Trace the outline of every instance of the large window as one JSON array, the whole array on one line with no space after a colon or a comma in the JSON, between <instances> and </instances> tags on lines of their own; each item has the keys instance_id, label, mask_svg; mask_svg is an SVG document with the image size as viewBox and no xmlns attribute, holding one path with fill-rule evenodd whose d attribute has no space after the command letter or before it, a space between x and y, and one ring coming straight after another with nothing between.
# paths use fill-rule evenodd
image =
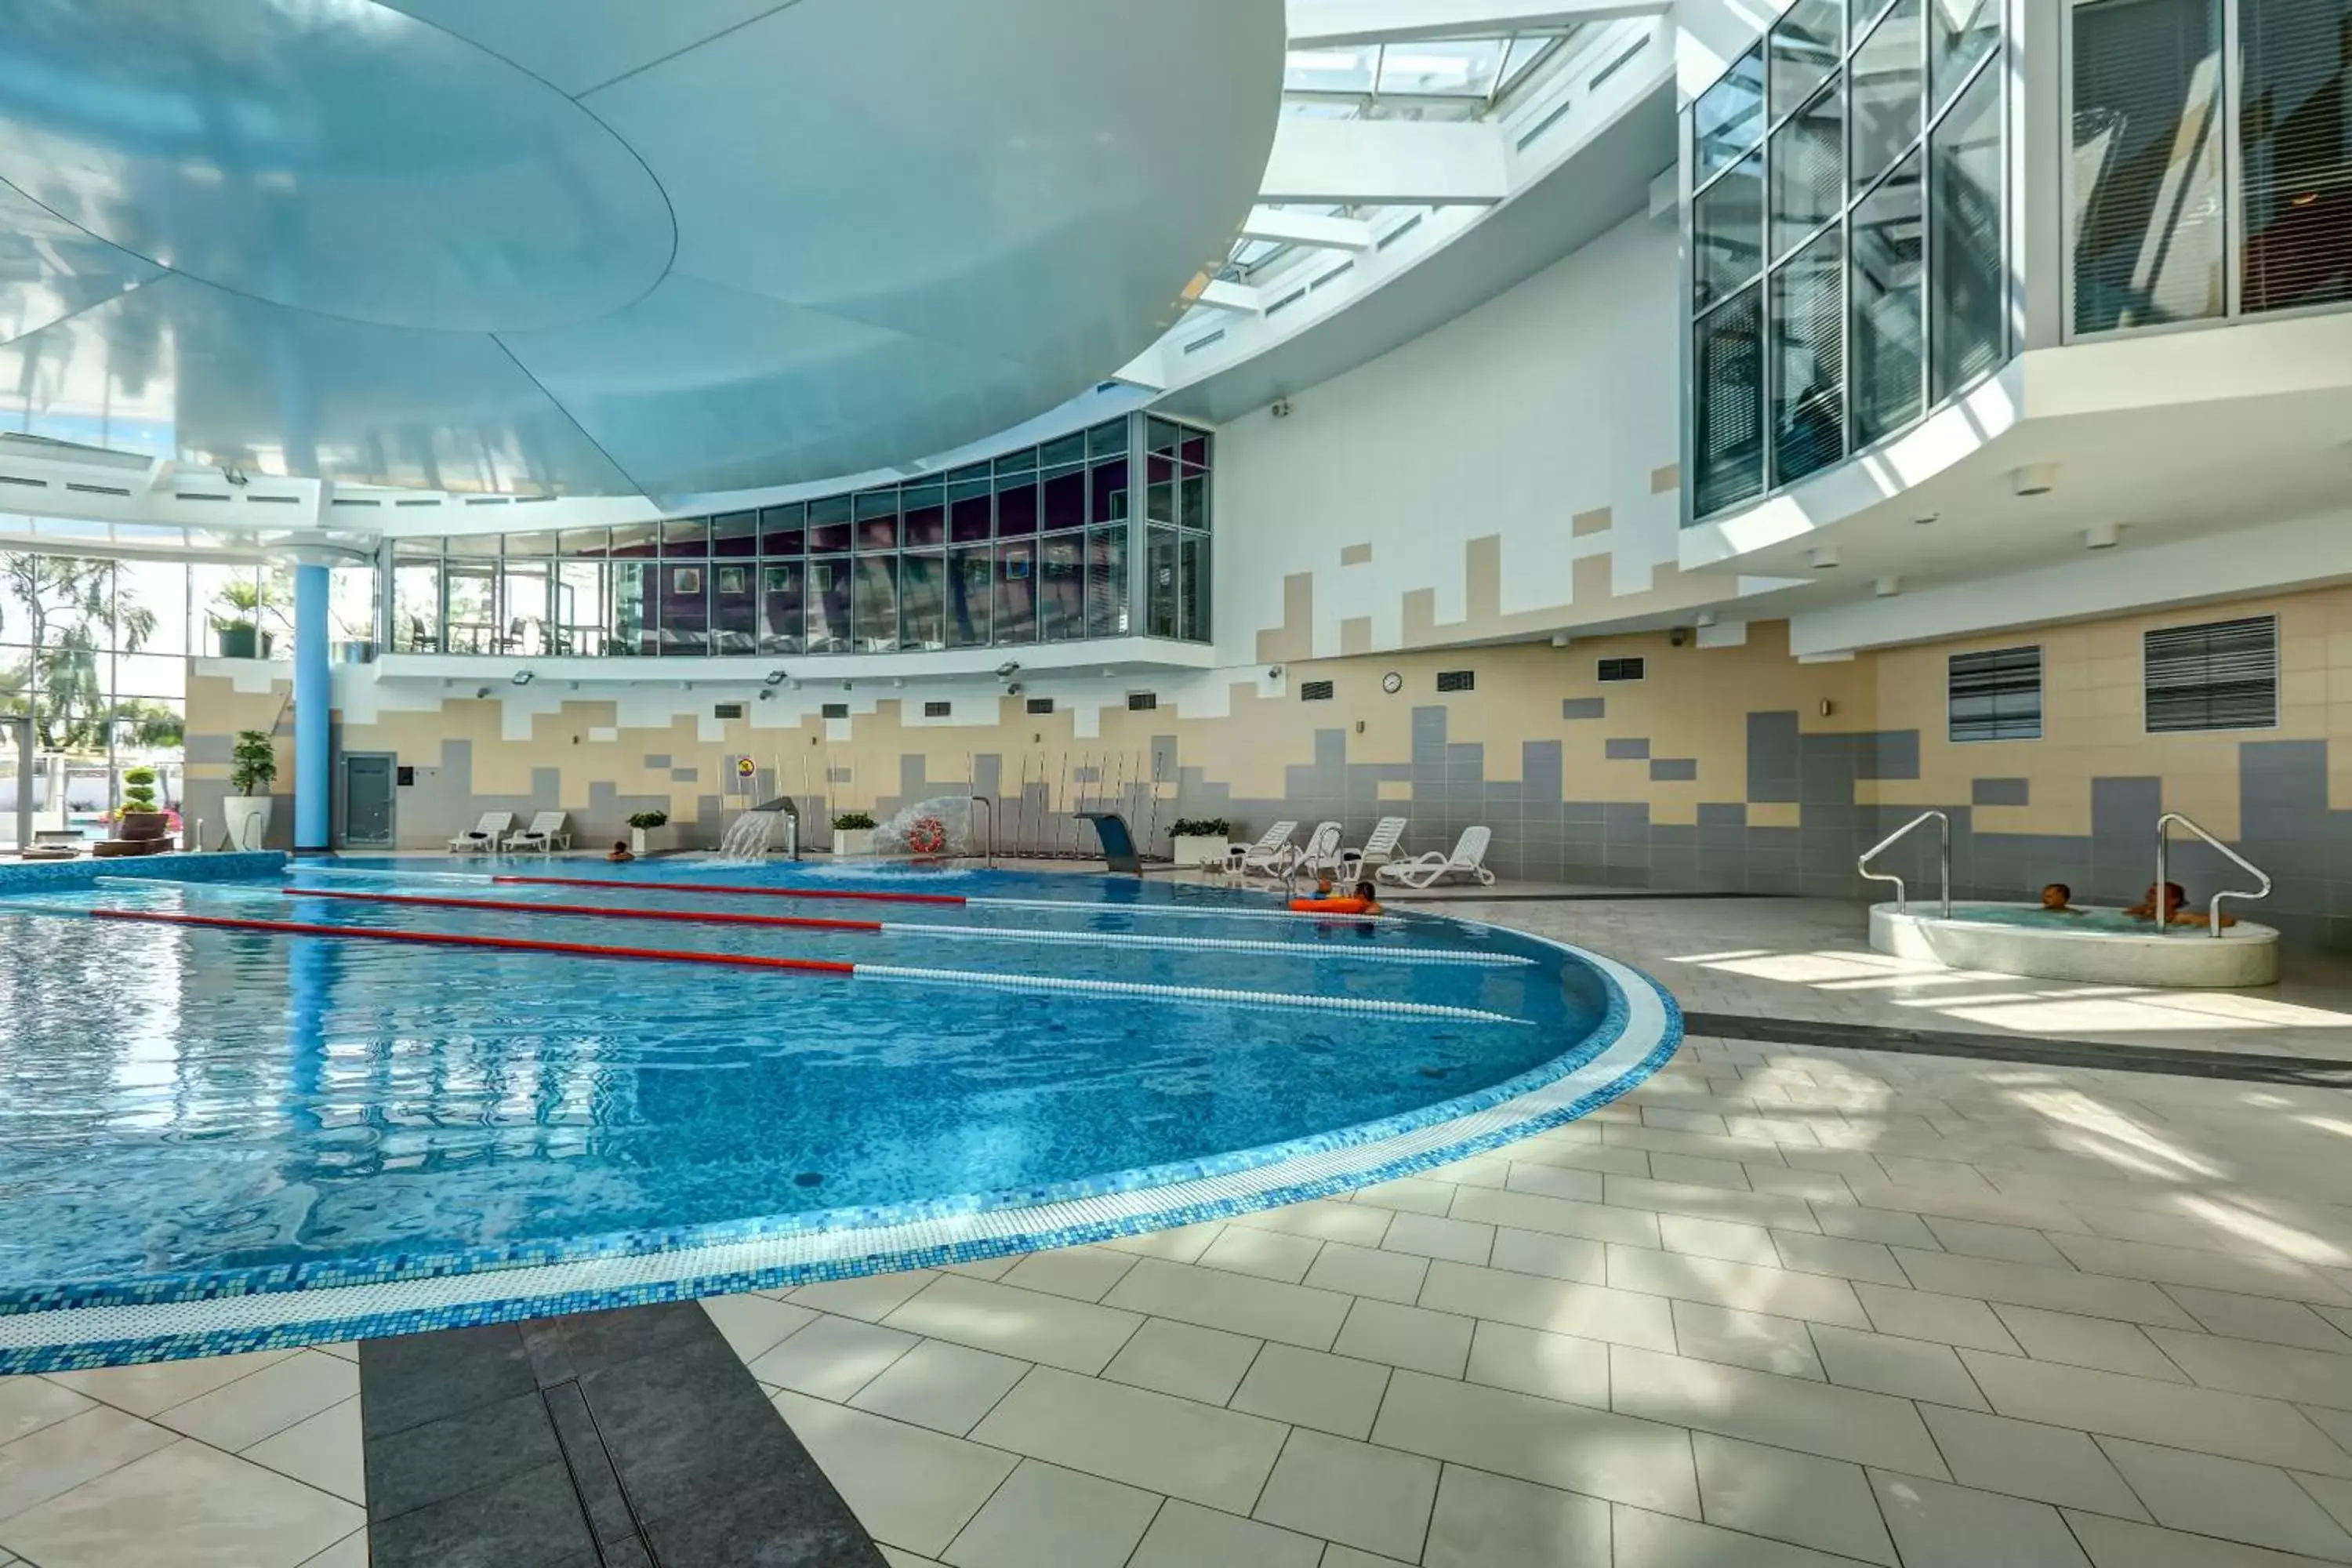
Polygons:
<instances>
[{"instance_id":1,"label":"large window","mask_svg":"<svg viewBox=\"0 0 2352 1568\"><path fill-rule=\"evenodd\" d=\"M2123 331L2344 303L2352 298L2352 0L2073 0L2070 46L2073 140L2068 169L2073 329L2079 334Z\"/></svg>"},{"instance_id":2,"label":"large window","mask_svg":"<svg viewBox=\"0 0 2352 1568\"><path fill-rule=\"evenodd\" d=\"M2275 617L2266 616L2149 631L2144 635L2145 728L2150 733L2272 728L2277 723L2278 646Z\"/></svg>"},{"instance_id":3,"label":"large window","mask_svg":"<svg viewBox=\"0 0 2352 1568\"><path fill-rule=\"evenodd\" d=\"M2038 644L1949 656L1948 669L1948 738L1955 742L2040 739L2042 732L2042 654Z\"/></svg>"},{"instance_id":4,"label":"large window","mask_svg":"<svg viewBox=\"0 0 2352 1568\"><path fill-rule=\"evenodd\" d=\"M790 655L961 648L1148 635L1206 642L1210 636L1210 433L1165 420L1136 416L907 483L760 509L606 529L398 540L392 550L391 631L394 652L576 656ZM1139 585L1130 568L1140 549L1154 564ZM1130 431L1140 434L1140 464L1130 451Z\"/></svg>"},{"instance_id":5,"label":"large window","mask_svg":"<svg viewBox=\"0 0 2352 1568\"><path fill-rule=\"evenodd\" d=\"M1998 66L2001 7L1992 0L1796 0L1764 38L1692 105L1690 467L1694 515L1703 519L1805 478L1901 429L1982 377L2008 356L2002 80Z\"/></svg>"}]
</instances>

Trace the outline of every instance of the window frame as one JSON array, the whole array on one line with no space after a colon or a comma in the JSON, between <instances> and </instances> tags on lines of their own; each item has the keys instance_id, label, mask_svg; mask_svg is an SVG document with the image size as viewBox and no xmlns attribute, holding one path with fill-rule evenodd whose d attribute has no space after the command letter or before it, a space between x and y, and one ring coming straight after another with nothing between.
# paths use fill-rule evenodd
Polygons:
<instances>
[{"instance_id":1,"label":"window frame","mask_svg":"<svg viewBox=\"0 0 2352 1568\"><path fill-rule=\"evenodd\" d=\"M1947 655L1946 742L1951 744L1969 745L2042 741L2047 736L2046 680L2048 663L2046 645L2039 642L1957 652ZM2034 726L2032 734L2000 734L1962 735L1957 731L1952 705L1956 696L1954 685L1961 660L1997 658L2028 651L2034 655Z\"/></svg>"},{"instance_id":2,"label":"window frame","mask_svg":"<svg viewBox=\"0 0 2352 1568\"><path fill-rule=\"evenodd\" d=\"M2168 736L2256 733L2274 731L2282 728L2282 643L2277 614L2265 614L2145 628L2141 634L2140 715L2142 734L2148 737ZM2270 635L2270 714L2266 722L2250 724L2178 726L2156 729L2149 726L2148 699L2150 694L2150 639L2165 635L2203 631L2258 622L2267 623Z\"/></svg>"}]
</instances>

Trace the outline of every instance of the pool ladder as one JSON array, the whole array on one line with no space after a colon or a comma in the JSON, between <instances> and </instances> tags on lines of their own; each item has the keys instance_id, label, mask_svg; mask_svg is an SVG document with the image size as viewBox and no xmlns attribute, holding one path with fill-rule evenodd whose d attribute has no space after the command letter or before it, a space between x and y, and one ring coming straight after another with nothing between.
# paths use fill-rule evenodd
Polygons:
<instances>
[{"instance_id":1,"label":"pool ladder","mask_svg":"<svg viewBox=\"0 0 2352 1568\"><path fill-rule=\"evenodd\" d=\"M1868 870L1869 861L1931 819L1938 823L1941 888L1941 914L1948 919L1951 913L1951 858L1949 816L1944 811L1932 809L1923 812L1858 858L1856 867L1858 875L1864 879L1894 882L1896 889L1897 913L1907 913L1907 894L1904 879L1895 874Z\"/></svg>"},{"instance_id":2,"label":"pool ladder","mask_svg":"<svg viewBox=\"0 0 2352 1568\"><path fill-rule=\"evenodd\" d=\"M2260 882L2259 890L2228 889L2216 892L2209 902L2208 935L2216 938L2222 937L2221 905L2224 899L2240 899L2251 901L2267 898L2273 889L2271 878L2185 815L2178 812L2161 815L2156 826L2157 846L2156 879L2158 910L2161 910L2168 873L2168 826L2179 824ZM2168 923L2159 920L2155 926L2159 935L2169 929Z\"/></svg>"}]
</instances>

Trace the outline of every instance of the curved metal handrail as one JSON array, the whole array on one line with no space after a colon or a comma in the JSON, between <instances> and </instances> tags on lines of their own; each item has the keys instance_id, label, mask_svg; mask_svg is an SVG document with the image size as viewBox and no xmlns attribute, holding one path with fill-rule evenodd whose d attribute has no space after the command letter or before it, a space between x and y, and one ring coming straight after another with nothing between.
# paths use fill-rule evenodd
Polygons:
<instances>
[{"instance_id":1,"label":"curved metal handrail","mask_svg":"<svg viewBox=\"0 0 2352 1568\"><path fill-rule=\"evenodd\" d=\"M989 834L987 843L986 865L992 868L995 865L997 854L996 798L990 795L971 794L967 796L970 806L986 805L988 809Z\"/></svg>"},{"instance_id":2,"label":"curved metal handrail","mask_svg":"<svg viewBox=\"0 0 2352 1568\"><path fill-rule=\"evenodd\" d=\"M1949 919L1951 911L1950 837L1949 817L1943 810L1932 809L1923 812L1858 858L1857 872L1863 879L1891 881L1895 885L1898 913L1907 913L1907 892L1903 879L1892 873L1873 872L1867 869L1868 862L1931 818L1939 824L1939 860L1941 878L1941 916Z\"/></svg>"},{"instance_id":3,"label":"curved metal handrail","mask_svg":"<svg viewBox=\"0 0 2352 1568\"><path fill-rule=\"evenodd\" d=\"M2259 890L2225 889L2213 894L2208 908L2208 935L2220 939L2223 931L2221 906L2224 899L2240 899L2251 901L2267 898L2273 889L2271 878L2184 814L2174 812L2162 815L2157 824L2157 858L2156 899L2153 917L2158 935L2170 929L2170 921L2165 918L2165 889L2168 882L2168 826L2177 822L2261 882Z\"/></svg>"}]
</instances>

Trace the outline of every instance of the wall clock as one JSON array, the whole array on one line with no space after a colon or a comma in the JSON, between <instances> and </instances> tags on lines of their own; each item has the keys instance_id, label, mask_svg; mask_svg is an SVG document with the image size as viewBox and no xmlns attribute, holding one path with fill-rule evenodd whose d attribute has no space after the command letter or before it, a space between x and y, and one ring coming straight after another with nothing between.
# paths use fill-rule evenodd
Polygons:
<instances>
[{"instance_id":1,"label":"wall clock","mask_svg":"<svg viewBox=\"0 0 2352 1568\"><path fill-rule=\"evenodd\" d=\"M1391 671L1385 674L1381 679L1382 689L1389 694L1395 694L1402 689L1403 679L1400 673Z\"/></svg>"}]
</instances>

